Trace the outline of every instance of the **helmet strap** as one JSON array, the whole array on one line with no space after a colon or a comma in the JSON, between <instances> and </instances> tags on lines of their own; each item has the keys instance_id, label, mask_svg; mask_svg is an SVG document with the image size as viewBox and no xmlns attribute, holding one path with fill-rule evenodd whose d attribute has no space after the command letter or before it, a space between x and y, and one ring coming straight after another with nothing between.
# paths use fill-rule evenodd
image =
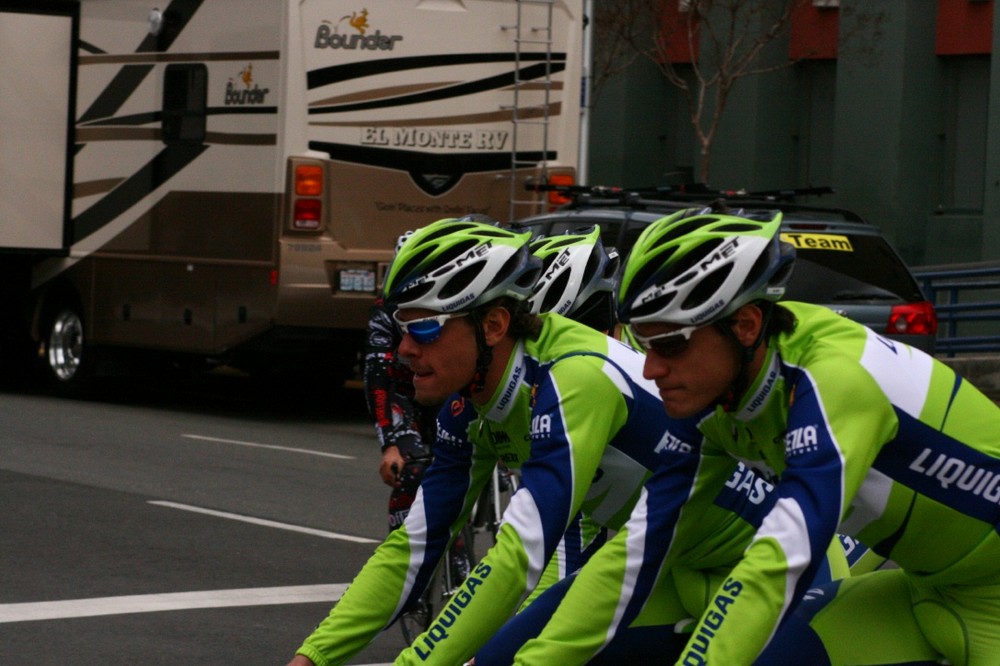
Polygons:
<instances>
[{"instance_id":1,"label":"helmet strap","mask_svg":"<svg viewBox=\"0 0 1000 666\"><path fill-rule=\"evenodd\" d=\"M757 350L765 340L765 335L773 310L771 302L757 302L756 305L762 310L762 316L760 329L756 338L750 345L743 345L732 328L730 320L722 320L716 323L717 328L734 343L739 359L739 366L733 381L723 396L719 401L726 412L734 412L750 382L749 369Z\"/></svg>"},{"instance_id":2,"label":"helmet strap","mask_svg":"<svg viewBox=\"0 0 1000 666\"><path fill-rule=\"evenodd\" d=\"M493 348L486 343L485 335L482 324L482 316L474 310L469 316L472 321L476 338L478 353L475 372L469 385L462 390L463 397L471 399L473 393L479 393L484 390L486 376L493 359Z\"/></svg>"}]
</instances>

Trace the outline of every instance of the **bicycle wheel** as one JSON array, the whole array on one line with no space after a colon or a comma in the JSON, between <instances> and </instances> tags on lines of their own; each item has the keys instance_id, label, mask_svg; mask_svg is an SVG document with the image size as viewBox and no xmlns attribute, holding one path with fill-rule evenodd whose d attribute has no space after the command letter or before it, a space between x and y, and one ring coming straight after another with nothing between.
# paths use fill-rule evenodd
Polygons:
<instances>
[{"instance_id":1,"label":"bicycle wheel","mask_svg":"<svg viewBox=\"0 0 1000 666\"><path fill-rule=\"evenodd\" d=\"M481 552L477 553L480 557L495 543L502 516L519 484L517 473L511 470L500 462L495 469L491 480L484 489L477 502L474 517L476 531L481 534L486 533L489 538L484 540L479 544Z\"/></svg>"},{"instance_id":2,"label":"bicycle wheel","mask_svg":"<svg viewBox=\"0 0 1000 666\"><path fill-rule=\"evenodd\" d=\"M428 629L433 615L433 607L430 601L429 595L426 591L412 609L400 615L398 620L404 639L408 645L412 645L419 635Z\"/></svg>"},{"instance_id":3,"label":"bicycle wheel","mask_svg":"<svg viewBox=\"0 0 1000 666\"><path fill-rule=\"evenodd\" d=\"M474 550L474 534L471 524L466 524L455 538L448 552L446 575L442 579L442 599L445 603L457 590L471 572L476 562Z\"/></svg>"}]
</instances>

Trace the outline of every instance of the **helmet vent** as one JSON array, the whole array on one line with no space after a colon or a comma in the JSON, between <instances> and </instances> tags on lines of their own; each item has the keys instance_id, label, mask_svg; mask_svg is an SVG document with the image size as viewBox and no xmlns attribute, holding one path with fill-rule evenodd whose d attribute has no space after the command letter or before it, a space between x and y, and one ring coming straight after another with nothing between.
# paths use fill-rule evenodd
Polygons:
<instances>
[{"instance_id":1,"label":"helmet vent","mask_svg":"<svg viewBox=\"0 0 1000 666\"><path fill-rule=\"evenodd\" d=\"M569 271L562 271L553 281L548 289L540 311L545 312L553 311L559 303L560 298L565 292L569 277Z\"/></svg>"},{"instance_id":2,"label":"helmet vent","mask_svg":"<svg viewBox=\"0 0 1000 666\"><path fill-rule=\"evenodd\" d=\"M710 217L699 216L690 218L686 221L673 226L674 227L658 239L657 243L667 243L683 236L700 228L714 219Z\"/></svg>"},{"instance_id":3,"label":"helmet vent","mask_svg":"<svg viewBox=\"0 0 1000 666\"><path fill-rule=\"evenodd\" d=\"M401 282L409 279L412 275L423 263L429 254L433 251L433 247L426 247L412 256L397 270L393 272L399 276Z\"/></svg>"},{"instance_id":4,"label":"helmet vent","mask_svg":"<svg viewBox=\"0 0 1000 666\"><path fill-rule=\"evenodd\" d=\"M678 292L674 291L664 295L656 299L633 308L631 314L631 318L640 318L645 316L652 315L669 306L676 296Z\"/></svg>"},{"instance_id":5,"label":"helmet vent","mask_svg":"<svg viewBox=\"0 0 1000 666\"><path fill-rule=\"evenodd\" d=\"M428 282L424 282L405 292L406 298L415 300L420 298L430 291L434 284Z\"/></svg>"},{"instance_id":6,"label":"helmet vent","mask_svg":"<svg viewBox=\"0 0 1000 666\"><path fill-rule=\"evenodd\" d=\"M488 237L508 239L512 238L512 233L502 229L485 229L481 228L476 230L477 236L484 237Z\"/></svg>"},{"instance_id":7,"label":"helmet vent","mask_svg":"<svg viewBox=\"0 0 1000 666\"><path fill-rule=\"evenodd\" d=\"M734 268L734 265L730 263L706 275L692 291L684 301L681 306L683 310L687 310L696 309L707 304L709 300L713 298Z\"/></svg>"},{"instance_id":8,"label":"helmet vent","mask_svg":"<svg viewBox=\"0 0 1000 666\"><path fill-rule=\"evenodd\" d=\"M750 233L761 230L761 224L741 223L727 223L715 227L711 230L716 233L735 233L737 234L746 232Z\"/></svg>"},{"instance_id":9,"label":"helmet vent","mask_svg":"<svg viewBox=\"0 0 1000 666\"><path fill-rule=\"evenodd\" d=\"M771 252L764 252L758 257L743 283L748 286L755 285L759 282L767 270L771 262Z\"/></svg>"},{"instance_id":10,"label":"helmet vent","mask_svg":"<svg viewBox=\"0 0 1000 666\"><path fill-rule=\"evenodd\" d=\"M583 276L596 276L600 267L601 254L597 246L595 246L589 257Z\"/></svg>"},{"instance_id":11,"label":"helmet vent","mask_svg":"<svg viewBox=\"0 0 1000 666\"><path fill-rule=\"evenodd\" d=\"M673 279L677 276L681 276L681 283L686 282L696 275L697 271L692 271L687 275L683 274L696 266L707 257L711 255L723 242L723 238L712 238L703 242L685 256L681 257L673 267L666 275L666 279Z\"/></svg>"},{"instance_id":12,"label":"helmet vent","mask_svg":"<svg viewBox=\"0 0 1000 666\"><path fill-rule=\"evenodd\" d=\"M494 285L507 283L511 281L511 277L515 277L513 284L530 288L534 283L538 275L538 270L528 270L520 273L522 266L525 266L525 261L528 256L526 246L509 257L491 282Z\"/></svg>"},{"instance_id":13,"label":"helmet vent","mask_svg":"<svg viewBox=\"0 0 1000 666\"><path fill-rule=\"evenodd\" d=\"M441 263L440 267L434 271L430 273L429 277L433 278L437 278L454 269L450 262L464 255L472 248L479 244L474 240L466 240L453 246L446 254L442 254L437 261Z\"/></svg>"},{"instance_id":14,"label":"helmet vent","mask_svg":"<svg viewBox=\"0 0 1000 666\"><path fill-rule=\"evenodd\" d=\"M451 298L464 291L480 273L482 268L477 262L463 268L449 280L442 288L439 293L439 298L445 300Z\"/></svg>"}]
</instances>

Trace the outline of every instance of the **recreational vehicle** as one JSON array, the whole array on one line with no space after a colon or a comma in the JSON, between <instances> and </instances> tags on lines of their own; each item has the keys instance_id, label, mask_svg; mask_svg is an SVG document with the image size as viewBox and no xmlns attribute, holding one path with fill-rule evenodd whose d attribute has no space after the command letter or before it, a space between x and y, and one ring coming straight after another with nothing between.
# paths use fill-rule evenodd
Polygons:
<instances>
[{"instance_id":1,"label":"recreational vehicle","mask_svg":"<svg viewBox=\"0 0 1000 666\"><path fill-rule=\"evenodd\" d=\"M572 182L577 159L583 30L582 0L0 0L0 298L4 368L31 358L63 390L75 389L117 351L223 363L246 370L321 368L337 380L350 372L397 236L439 218L481 213L505 222L553 206L552 193L532 190L530 184Z\"/></svg>"}]
</instances>

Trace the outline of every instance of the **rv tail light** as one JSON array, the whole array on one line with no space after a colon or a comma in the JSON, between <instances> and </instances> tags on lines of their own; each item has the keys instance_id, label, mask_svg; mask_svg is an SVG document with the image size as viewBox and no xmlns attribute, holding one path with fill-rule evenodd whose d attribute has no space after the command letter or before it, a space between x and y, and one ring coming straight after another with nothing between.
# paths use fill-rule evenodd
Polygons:
<instances>
[{"instance_id":1,"label":"rv tail light","mask_svg":"<svg viewBox=\"0 0 1000 666\"><path fill-rule=\"evenodd\" d=\"M321 195L323 191L323 167L314 165L298 165L295 169L295 193L299 196L306 196L317 197Z\"/></svg>"},{"instance_id":2,"label":"rv tail light","mask_svg":"<svg viewBox=\"0 0 1000 666\"><path fill-rule=\"evenodd\" d=\"M295 206L293 222L293 228L297 230L319 230L321 223L322 204L320 200L316 199L300 199L295 202Z\"/></svg>"},{"instance_id":3,"label":"rv tail light","mask_svg":"<svg viewBox=\"0 0 1000 666\"><path fill-rule=\"evenodd\" d=\"M935 335L937 330L937 316L932 303L928 301L894 306L890 315L886 332L894 334L927 335Z\"/></svg>"},{"instance_id":4,"label":"rv tail light","mask_svg":"<svg viewBox=\"0 0 1000 666\"><path fill-rule=\"evenodd\" d=\"M548 202L551 208L556 208L569 203L573 200L572 199L569 192L563 192L556 190L551 190L548 194ZM560 187L569 187L575 184L575 178L573 174L569 173L564 173L560 174L551 174L548 179L548 185Z\"/></svg>"}]
</instances>

